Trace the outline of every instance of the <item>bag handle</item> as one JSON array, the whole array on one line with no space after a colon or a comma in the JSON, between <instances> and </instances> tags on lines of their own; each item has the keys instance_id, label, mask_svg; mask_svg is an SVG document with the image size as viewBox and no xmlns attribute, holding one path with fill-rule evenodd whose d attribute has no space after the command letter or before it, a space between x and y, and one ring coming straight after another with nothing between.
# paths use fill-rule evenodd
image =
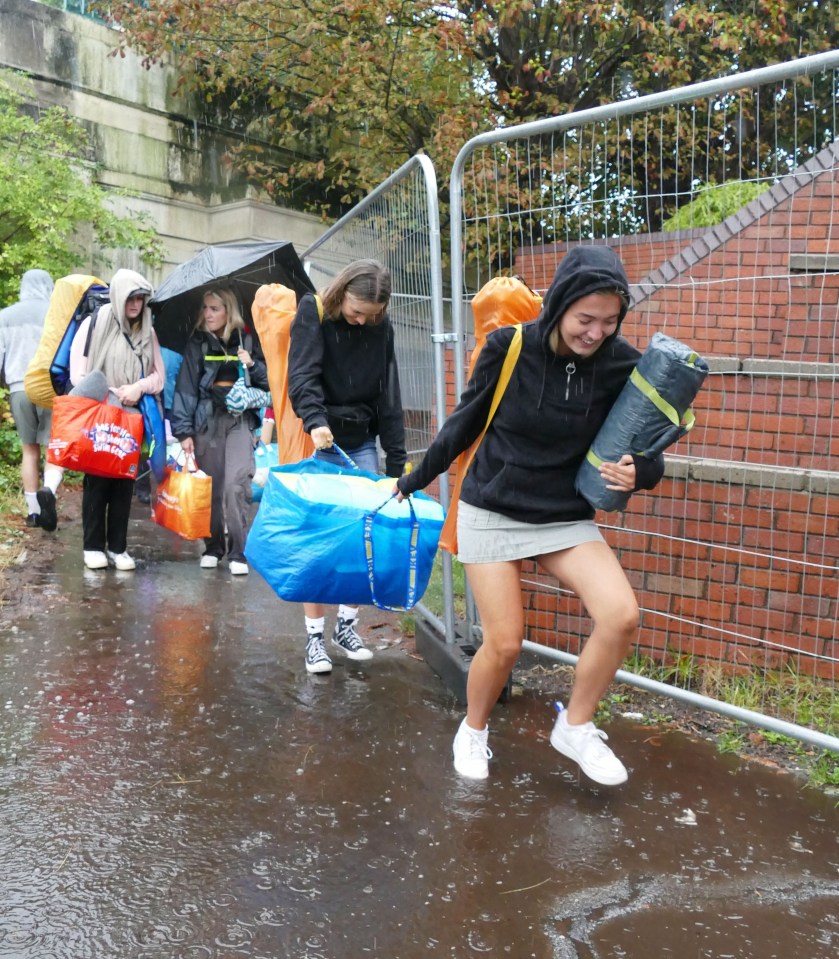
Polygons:
<instances>
[{"instance_id":1,"label":"bag handle","mask_svg":"<svg viewBox=\"0 0 839 959\"><path fill-rule=\"evenodd\" d=\"M419 525L413 504L409 497L402 501L408 503L411 516L411 530L409 542L408 577L406 605L402 606L389 606L380 602L376 597L374 570L373 526L376 515L398 494L393 493L379 507L365 514L363 530L365 554L372 602L376 607L389 612L404 612L410 610L416 604L417 580L417 547L419 532Z\"/></svg>"},{"instance_id":2,"label":"bag handle","mask_svg":"<svg viewBox=\"0 0 839 959\"><path fill-rule=\"evenodd\" d=\"M333 442L333 445L329 449L335 450L344 460L349 467L356 470L360 469L354 460L337 444ZM320 451L316 449L311 458L313 459L317 459L317 453Z\"/></svg>"}]
</instances>

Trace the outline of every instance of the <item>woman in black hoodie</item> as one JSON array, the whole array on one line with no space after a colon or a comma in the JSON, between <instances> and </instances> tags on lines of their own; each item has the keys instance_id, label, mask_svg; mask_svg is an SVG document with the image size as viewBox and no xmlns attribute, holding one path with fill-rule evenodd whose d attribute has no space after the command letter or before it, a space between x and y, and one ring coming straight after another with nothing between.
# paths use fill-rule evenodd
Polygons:
<instances>
[{"instance_id":1,"label":"woman in black hoodie","mask_svg":"<svg viewBox=\"0 0 839 959\"><path fill-rule=\"evenodd\" d=\"M391 275L379 261L364 259L349 264L330 282L319 299L310 294L301 298L290 332L288 394L295 413L301 419L319 457L340 466L347 463L332 445L337 444L361 469L379 473L377 438L384 452L386 475L396 478L403 472L407 458L400 389L394 346L394 332L387 313L391 292ZM307 642L304 665L309 673L324 674L332 671L332 663L324 645L325 608L321 603L303 603ZM332 645L353 661L368 661L373 655L357 633L358 607L340 603L332 636Z\"/></svg>"},{"instance_id":2,"label":"woman in black hoodie","mask_svg":"<svg viewBox=\"0 0 839 959\"><path fill-rule=\"evenodd\" d=\"M488 718L519 655L524 635L524 613L520 579L522 559L532 558L581 599L595 626L581 653L567 710L560 706L550 741L556 750L575 760L590 778L611 786L626 781L627 770L605 743L606 735L591 722L597 706L635 637L640 616L634 593L617 559L593 522L594 510L575 490L575 476L594 438L639 359L641 353L618 334L629 304L628 280L619 258L606 246L574 247L560 263L538 318L522 327L522 347L510 381L462 484L458 515L458 556L464 564L480 615L484 639L471 665L467 683L468 710L453 743L454 765L459 774L480 780L488 775ZM398 491L405 496L425 487L477 439L485 425L495 388L515 330L508 326L490 334L462 397L417 468L397 480ZM663 457L649 460L626 454L616 463L606 463L599 469L610 489L629 491L654 488L664 473Z\"/></svg>"}]
</instances>

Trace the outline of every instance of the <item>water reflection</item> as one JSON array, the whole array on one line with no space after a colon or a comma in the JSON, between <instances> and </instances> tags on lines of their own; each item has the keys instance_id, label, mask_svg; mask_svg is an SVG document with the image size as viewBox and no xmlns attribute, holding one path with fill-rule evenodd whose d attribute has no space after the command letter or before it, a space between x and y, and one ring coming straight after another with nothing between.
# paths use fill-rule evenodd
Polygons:
<instances>
[{"instance_id":1,"label":"water reflection","mask_svg":"<svg viewBox=\"0 0 839 959\"><path fill-rule=\"evenodd\" d=\"M338 659L330 677L308 677L303 666L299 610L279 603L255 575L235 584L224 572L199 570L190 544L170 543L164 531L135 523L132 534L141 563L135 575L85 577L74 552L63 555L43 583L43 609L0 622L0 682L3 694L0 836L2 911L0 957L17 959L307 957L508 955L514 957L708 956L835 955L839 930L839 854L834 803L790 779L716 755L710 746L627 722L615 724L613 739L633 773L625 788L607 791L587 784L549 747L550 701L529 694L515 699L492 718L498 758L486 783L460 781L451 771L451 739L461 716L436 678L397 647L382 652L365 668Z\"/></svg>"}]
</instances>

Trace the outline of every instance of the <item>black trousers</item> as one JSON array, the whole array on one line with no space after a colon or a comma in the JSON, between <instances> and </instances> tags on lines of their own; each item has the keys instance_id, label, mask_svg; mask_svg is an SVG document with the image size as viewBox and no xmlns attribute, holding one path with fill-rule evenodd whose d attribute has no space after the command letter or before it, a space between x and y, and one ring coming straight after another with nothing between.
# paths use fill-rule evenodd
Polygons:
<instances>
[{"instance_id":1,"label":"black trousers","mask_svg":"<svg viewBox=\"0 0 839 959\"><path fill-rule=\"evenodd\" d=\"M82 518L83 524L83 547L85 551L109 551L117 554L125 552L127 547L127 534L135 480L129 479L114 479L85 474L83 484Z\"/></svg>"}]
</instances>

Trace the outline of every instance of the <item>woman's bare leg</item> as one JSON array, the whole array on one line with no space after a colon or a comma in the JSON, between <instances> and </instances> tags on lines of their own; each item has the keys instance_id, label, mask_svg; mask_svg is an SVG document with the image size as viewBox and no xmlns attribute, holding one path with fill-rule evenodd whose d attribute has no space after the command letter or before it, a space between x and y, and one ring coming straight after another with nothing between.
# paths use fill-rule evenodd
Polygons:
<instances>
[{"instance_id":1,"label":"woman's bare leg","mask_svg":"<svg viewBox=\"0 0 839 959\"><path fill-rule=\"evenodd\" d=\"M517 561L480 564L466 564L465 569L480 615L483 640L470 666L467 682L467 725L478 730L485 729L490 714L507 682L511 671L520 653L524 631L524 617L521 589L521 563Z\"/></svg>"},{"instance_id":2,"label":"woman's bare leg","mask_svg":"<svg viewBox=\"0 0 839 959\"><path fill-rule=\"evenodd\" d=\"M567 722L577 725L592 720L598 704L615 675L637 634L639 622L639 610L633 590L613 551L606 543L592 542L540 557L540 565L577 594L593 622L593 631L583 647L575 671L575 681L567 709Z\"/></svg>"}]
</instances>

